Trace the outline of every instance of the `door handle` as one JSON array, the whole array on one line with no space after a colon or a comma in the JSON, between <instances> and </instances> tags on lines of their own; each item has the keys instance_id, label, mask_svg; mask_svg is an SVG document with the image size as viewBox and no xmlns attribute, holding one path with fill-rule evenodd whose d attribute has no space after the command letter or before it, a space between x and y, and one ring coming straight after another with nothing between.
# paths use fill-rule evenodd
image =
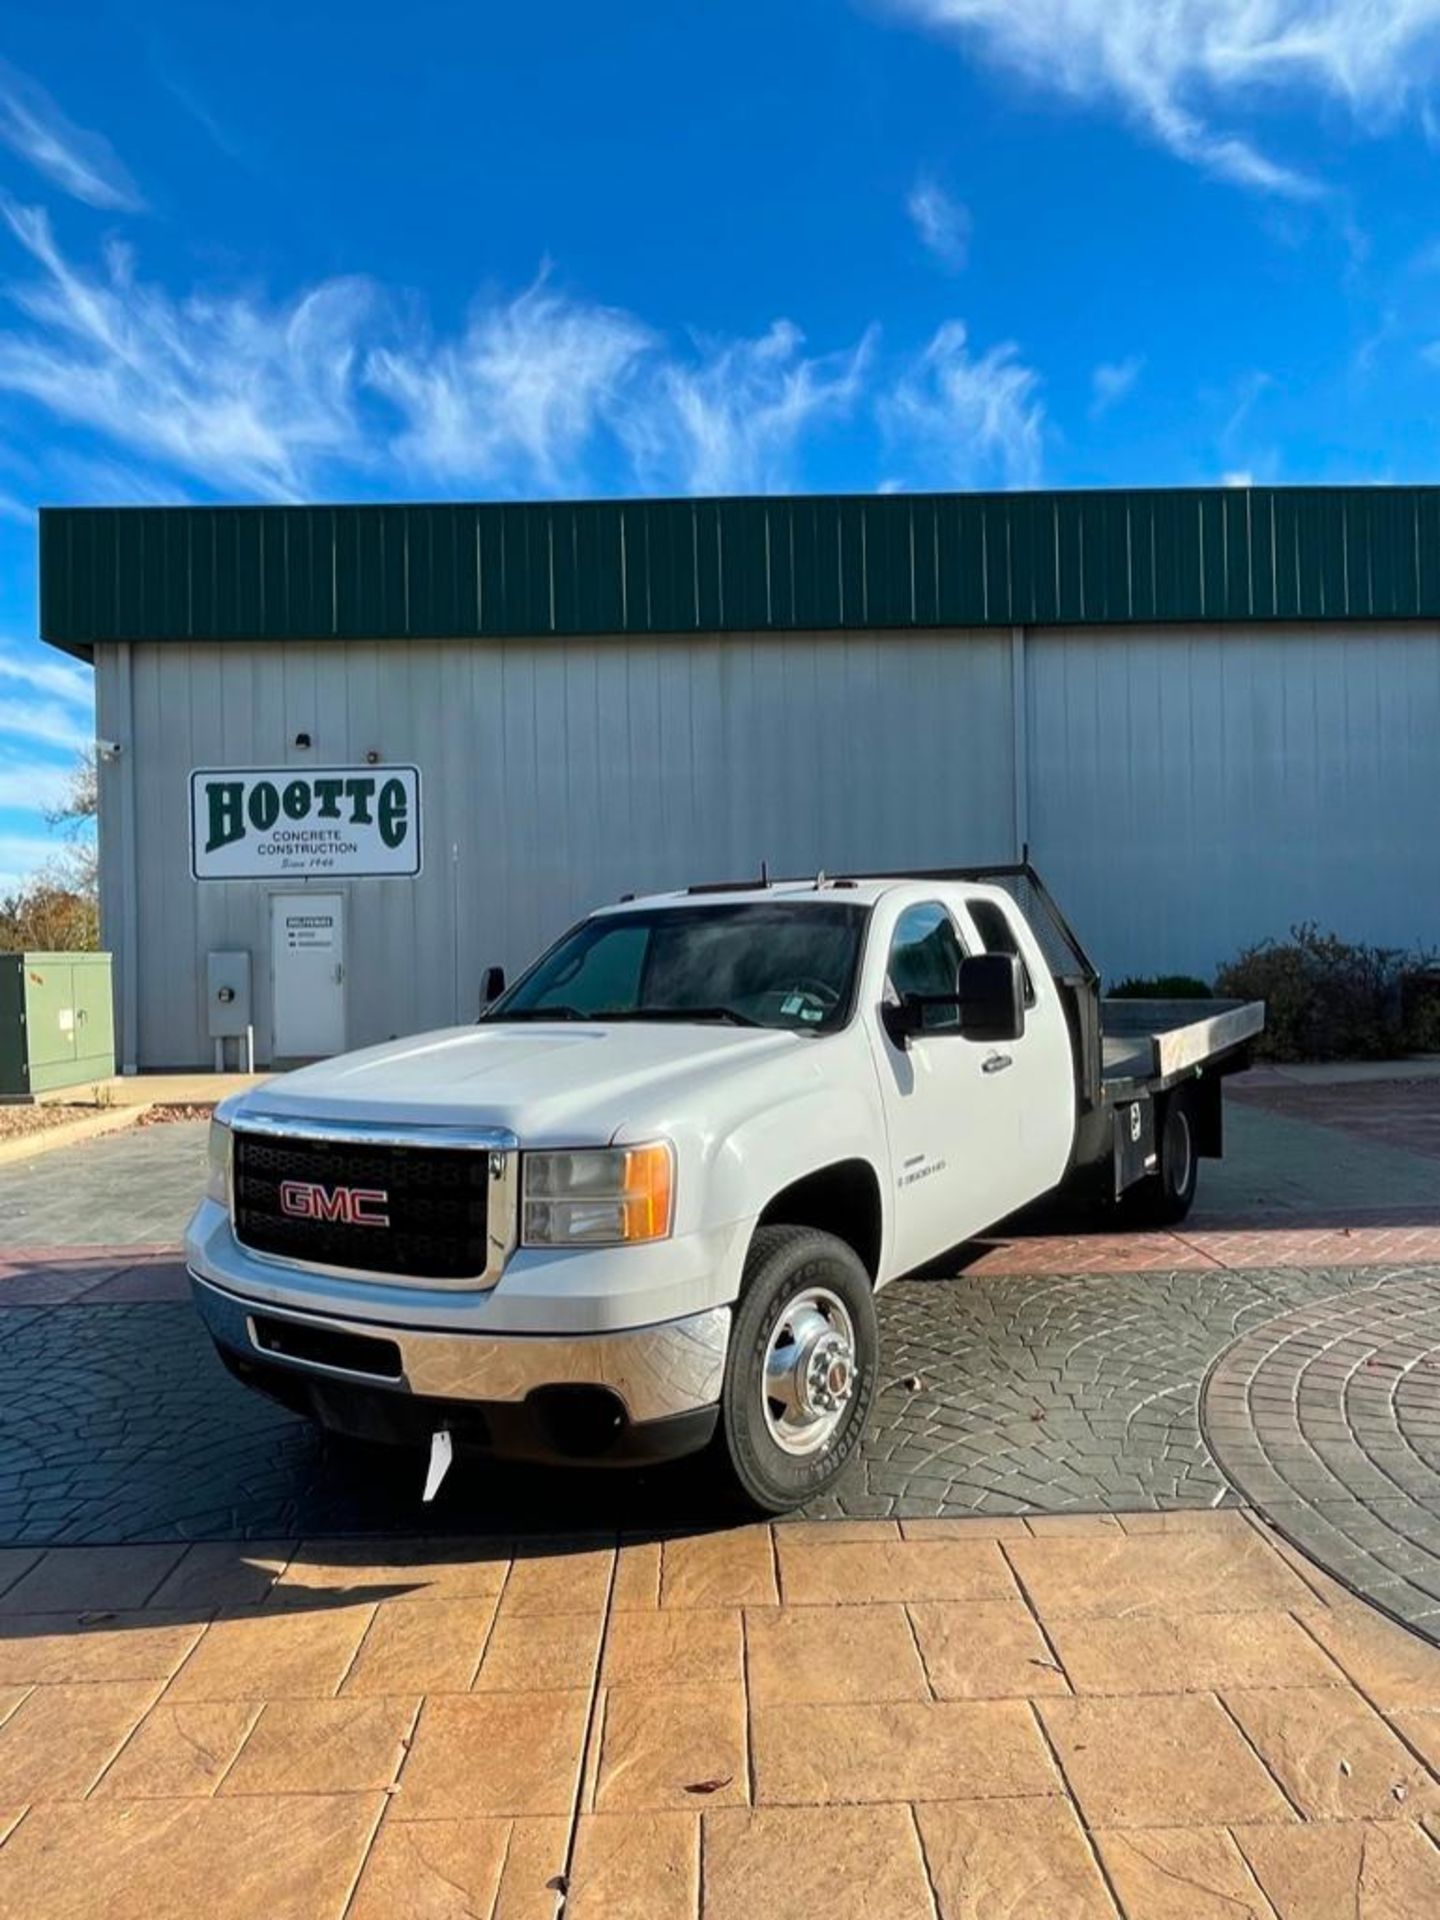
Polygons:
<instances>
[{"instance_id":1,"label":"door handle","mask_svg":"<svg viewBox=\"0 0 1440 1920\"><path fill-rule=\"evenodd\" d=\"M992 1053L982 1062L982 1072L987 1075L995 1074L1008 1068L1013 1064L1013 1058L1010 1054Z\"/></svg>"}]
</instances>

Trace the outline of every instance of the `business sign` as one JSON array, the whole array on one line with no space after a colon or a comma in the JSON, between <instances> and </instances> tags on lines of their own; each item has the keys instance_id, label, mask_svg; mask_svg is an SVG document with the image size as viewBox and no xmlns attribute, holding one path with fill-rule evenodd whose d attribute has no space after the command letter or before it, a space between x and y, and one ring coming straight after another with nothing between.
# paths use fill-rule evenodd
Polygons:
<instances>
[{"instance_id":1,"label":"business sign","mask_svg":"<svg viewBox=\"0 0 1440 1920\"><path fill-rule=\"evenodd\" d=\"M421 867L420 778L414 766L363 766L350 768L204 769L191 773L191 866L198 880L417 875Z\"/></svg>"}]
</instances>

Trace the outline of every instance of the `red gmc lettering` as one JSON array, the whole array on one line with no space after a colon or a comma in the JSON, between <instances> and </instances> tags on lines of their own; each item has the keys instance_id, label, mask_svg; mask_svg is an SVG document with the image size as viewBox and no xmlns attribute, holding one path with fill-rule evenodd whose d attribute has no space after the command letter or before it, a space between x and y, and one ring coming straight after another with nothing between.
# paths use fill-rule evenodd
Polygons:
<instances>
[{"instance_id":1,"label":"red gmc lettering","mask_svg":"<svg viewBox=\"0 0 1440 1920\"><path fill-rule=\"evenodd\" d=\"M287 1181L281 1184L279 1191L281 1210L290 1217L343 1223L347 1225L384 1228L389 1226L388 1193L384 1190L338 1186L331 1188L315 1183Z\"/></svg>"}]
</instances>

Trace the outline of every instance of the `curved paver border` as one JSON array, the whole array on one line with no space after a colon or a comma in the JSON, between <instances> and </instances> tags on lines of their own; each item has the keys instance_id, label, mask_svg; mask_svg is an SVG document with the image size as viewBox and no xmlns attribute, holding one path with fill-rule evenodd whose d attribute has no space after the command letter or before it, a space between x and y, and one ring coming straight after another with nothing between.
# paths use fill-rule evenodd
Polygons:
<instances>
[{"instance_id":1,"label":"curved paver border","mask_svg":"<svg viewBox=\"0 0 1440 1920\"><path fill-rule=\"evenodd\" d=\"M1243 1334L1212 1367L1201 1397L1201 1422L1210 1451L1231 1483L1290 1541L1363 1598L1440 1644L1440 1276L1405 1271L1328 1299L1303 1304Z\"/></svg>"}]
</instances>

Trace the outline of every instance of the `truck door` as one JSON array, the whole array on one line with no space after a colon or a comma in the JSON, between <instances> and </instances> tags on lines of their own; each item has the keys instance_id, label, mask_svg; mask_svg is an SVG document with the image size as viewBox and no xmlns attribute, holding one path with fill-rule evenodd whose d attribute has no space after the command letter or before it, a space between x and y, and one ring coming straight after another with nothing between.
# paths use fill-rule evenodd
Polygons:
<instances>
[{"instance_id":1,"label":"truck door","mask_svg":"<svg viewBox=\"0 0 1440 1920\"><path fill-rule=\"evenodd\" d=\"M989 1103L997 1150L1005 1142L1007 1177L1001 1177L996 1192L1006 1212L1027 1204L1060 1182L1069 1159L1074 1127L1073 1064L1065 1019L1054 983L1028 927L1022 939L1014 913L995 899L967 896L963 902L975 951L1015 954L1023 966L1026 1029L1018 1039L982 1048L991 1081Z\"/></svg>"},{"instance_id":2,"label":"truck door","mask_svg":"<svg viewBox=\"0 0 1440 1920\"><path fill-rule=\"evenodd\" d=\"M893 1268L899 1273L915 1267L992 1223L1005 1208L992 1204L997 1158L994 1134L995 1078L981 1069L989 1050L964 1040L958 1032L958 1014L949 1008L927 1009L925 1029L901 1048L878 1018L873 1024L872 1045L877 1049L891 1158L893 1189ZM897 920L888 955L885 994L956 994L962 946L953 918L940 902L927 902L906 908Z\"/></svg>"}]
</instances>

